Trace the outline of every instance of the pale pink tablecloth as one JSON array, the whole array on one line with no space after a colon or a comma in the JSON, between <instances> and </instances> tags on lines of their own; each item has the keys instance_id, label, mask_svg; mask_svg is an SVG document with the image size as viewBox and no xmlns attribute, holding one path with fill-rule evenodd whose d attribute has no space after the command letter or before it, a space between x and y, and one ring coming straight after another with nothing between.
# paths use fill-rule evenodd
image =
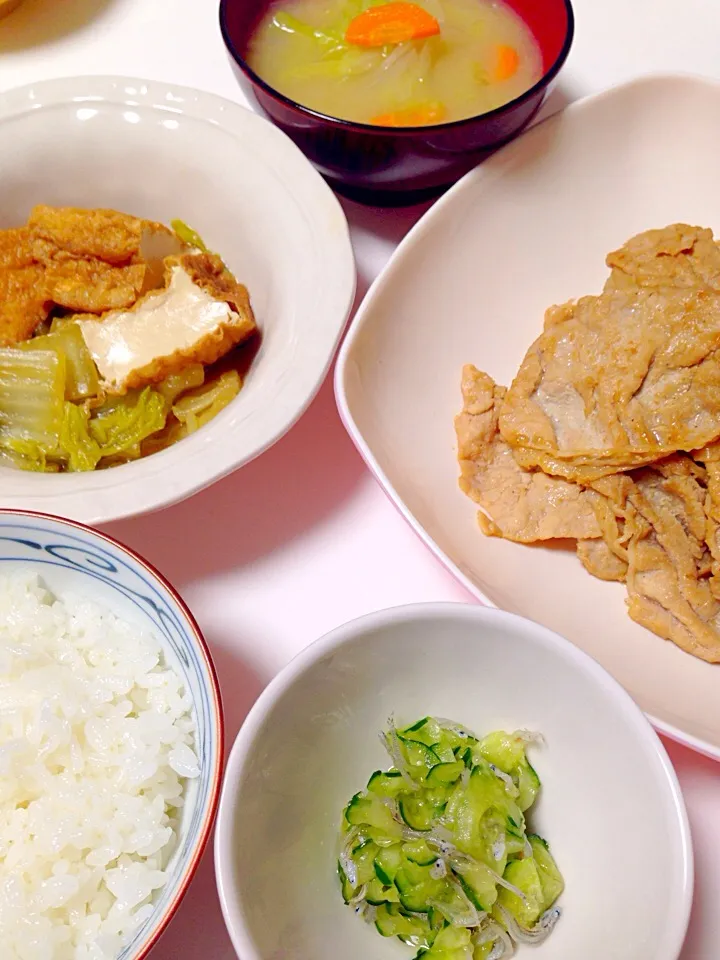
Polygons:
<instances>
[{"instance_id":1,"label":"pale pink tablecloth","mask_svg":"<svg viewBox=\"0 0 720 960\"><path fill-rule=\"evenodd\" d=\"M114 524L108 529L160 567L185 595L213 647L225 696L230 740L263 686L297 651L330 628L373 609L414 601L470 599L423 547L367 473L339 422L328 382L309 411L292 432L261 459L188 502L153 516ZM203 88L242 102L217 29L217 0L24 0L23 7L0 25L0 89L50 77L80 74L117 74L169 81ZM720 75L720 4L713 0L574 0L577 18L576 43L548 110L644 72L674 70ZM697 873L695 908L682 960L720 960L720 766L671 743L668 747L687 800L695 842ZM223 925L215 890L212 855L209 850L180 912L153 954L154 960L233 960L234 954ZM364 292L419 212L372 212L347 204L360 274L360 292Z\"/></svg>"}]
</instances>

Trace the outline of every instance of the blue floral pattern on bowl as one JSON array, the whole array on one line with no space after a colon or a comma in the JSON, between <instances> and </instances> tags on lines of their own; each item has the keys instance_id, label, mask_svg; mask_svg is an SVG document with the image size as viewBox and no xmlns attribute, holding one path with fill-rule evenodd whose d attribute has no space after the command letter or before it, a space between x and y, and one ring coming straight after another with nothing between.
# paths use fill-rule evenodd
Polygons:
<instances>
[{"instance_id":1,"label":"blue floral pattern on bowl","mask_svg":"<svg viewBox=\"0 0 720 960\"><path fill-rule=\"evenodd\" d=\"M118 960L141 960L169 921L209 835L216 810L221 774L223 738L220 696L213 668L201 636L190 615L172 589L145 562L106 536L70 521L52 517L0 510L0 572L16 568L31 569L58 596L68 589L104 604L119 616L151 628L163 647L167 660L179 671L193 700L196 725L196 747L201 769L200 777L187 785L185 815L179 831L179 842L168 865L169 879L155 900L155 912L120 955Z\"/></svg>"}]
</instances>

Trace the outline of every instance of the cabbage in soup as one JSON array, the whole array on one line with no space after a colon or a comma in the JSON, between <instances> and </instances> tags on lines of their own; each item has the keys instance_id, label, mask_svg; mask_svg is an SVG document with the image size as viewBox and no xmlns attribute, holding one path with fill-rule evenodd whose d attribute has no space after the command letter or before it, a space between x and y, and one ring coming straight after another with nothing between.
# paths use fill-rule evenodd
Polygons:
<instances>
[{"instance_id":1,"label":"cabbage in soup","mask_svg":"<svg viewBox=\"0 0 720 960\"><path fill-rule=\"evenodd\" d=\"M481 114L507 103L533 86L542 76L542 54L528 27L510 7L494 0L426 0L380 3L375 0L283 0L273 5L256 30L250 42L247 59L252 69L270 86L302 105L335 117L383 126L419 126L453 121Z\"/></svg>"}]
</instances>

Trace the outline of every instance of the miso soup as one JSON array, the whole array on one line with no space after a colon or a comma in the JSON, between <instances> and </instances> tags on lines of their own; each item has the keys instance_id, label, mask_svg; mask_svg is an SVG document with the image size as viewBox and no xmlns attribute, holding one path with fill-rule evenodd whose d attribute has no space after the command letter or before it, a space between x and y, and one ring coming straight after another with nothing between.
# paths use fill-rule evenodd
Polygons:
<instances>
[{"instance_id":1,"label":"miso soup","mask_svg":"<svg viewBox=\"0 0 720 960\"><path fill-rule=\"evenodd\" d=\"M529 28L509 6L495 0L424 0L386 3L375 0L282 0L273 4L251 38L247 58L249 65L268 85L302 105L334 117L383 126L420 126L453 121L488 112L519 96L542 78L542 54Z\"/></svg>"}]
</instances>

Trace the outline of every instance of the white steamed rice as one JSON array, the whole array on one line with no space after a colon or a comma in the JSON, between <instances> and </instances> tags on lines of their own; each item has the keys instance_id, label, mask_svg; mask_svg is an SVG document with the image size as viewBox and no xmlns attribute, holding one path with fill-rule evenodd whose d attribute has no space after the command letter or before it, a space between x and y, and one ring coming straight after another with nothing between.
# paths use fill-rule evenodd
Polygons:
<instances>
[{"instance_id":1,"label":"white steamed rice","mask_svg":"<svg viewBox=\"0 0 720 960\"><path fill-rule=\"evenodd\" d=\"M34 575L14 573L0 577L0 956L5 960L113 960L153 909L151 899L166 881L165 866L175 844L185 779L199 776L191 701L179 675L164 662L159 642L150 632L124 623L103 607L77 596L52 597Z\"/></svg>"}]
</instances>

